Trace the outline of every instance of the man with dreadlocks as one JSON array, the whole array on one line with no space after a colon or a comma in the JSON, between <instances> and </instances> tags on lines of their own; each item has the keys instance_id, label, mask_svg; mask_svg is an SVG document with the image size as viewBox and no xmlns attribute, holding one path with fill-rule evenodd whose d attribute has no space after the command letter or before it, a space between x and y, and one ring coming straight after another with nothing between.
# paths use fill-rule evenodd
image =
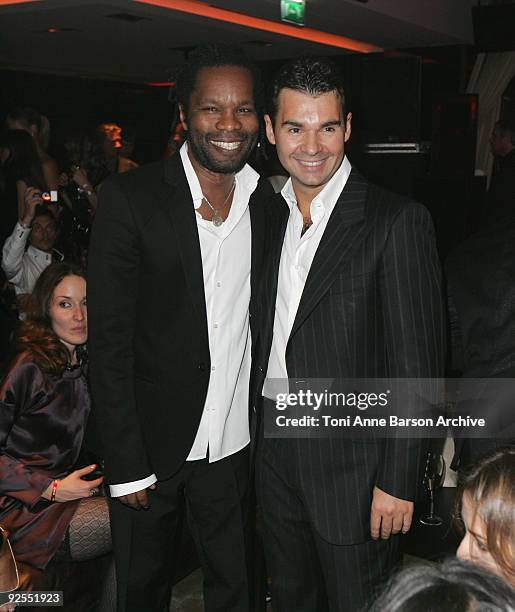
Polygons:
<instances>
[{"instance_id":1,"label":"man with dreadlocks","mask_svg":"<svg viewBox=\"0 0 515 612\"><path fill-rule=\"evenodd\" d=\"M176 543L176 526L185 507L203 568L205 611L245 611L249 609L243 502L248 485L249 425L248 411L251 347L255 341L250 326L262 256L265 203L272 189L245 163L259 139L262 97L257 71L238 49L212 44L193 51L176 81L177 100L187 139L177 156L107 180L103 186L91 240L88 296L91 336L90 349L92 390L104 448L106 481L110 484L113 537L117 564L119 611L168 611Z\"/></svg>"}]
</instances>

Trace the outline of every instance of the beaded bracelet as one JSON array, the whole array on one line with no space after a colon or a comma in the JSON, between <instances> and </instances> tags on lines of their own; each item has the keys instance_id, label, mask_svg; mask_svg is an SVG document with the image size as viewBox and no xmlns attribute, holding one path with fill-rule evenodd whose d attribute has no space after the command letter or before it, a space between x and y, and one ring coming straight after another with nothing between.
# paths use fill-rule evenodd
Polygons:
<instances>
[{"instance_id":1,"label":"beaded bracelet","mask_svg":"<svg viewBox=\"0 0 515 612\"><path fill-rule=\"evenodd\" d=\"M58 485L58 480L54 480L52 484L51 496L50 501L53 502L55 501L56 494Z\"/></svg>"}]
</instances>

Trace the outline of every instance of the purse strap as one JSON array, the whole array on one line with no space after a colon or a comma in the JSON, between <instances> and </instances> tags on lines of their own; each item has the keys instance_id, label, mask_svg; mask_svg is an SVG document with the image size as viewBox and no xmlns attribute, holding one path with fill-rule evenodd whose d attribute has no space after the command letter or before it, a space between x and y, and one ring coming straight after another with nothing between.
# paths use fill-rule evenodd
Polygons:
<instances>
[{"instance_id":1,"label":"purse strap","mask_svg":"<svg viewBox=\"0 0 515 612\"><path fill-rule=\"evenodd\" d=\"M7 593L17 590L20 585L20 579L17 565L12 548L9 540L7 531L0 524L0 536L1 540L0 547L0 592ZM8 581L14 577L14 574L16 579L16 586L3 590L4 585L1 584L2 579L6 576ZM13 574L13 576L9 576L9 572ZM5 569L4 566L8 566ZM14 567L14 572L12 571Z\"/></svg>"}]
</instances>

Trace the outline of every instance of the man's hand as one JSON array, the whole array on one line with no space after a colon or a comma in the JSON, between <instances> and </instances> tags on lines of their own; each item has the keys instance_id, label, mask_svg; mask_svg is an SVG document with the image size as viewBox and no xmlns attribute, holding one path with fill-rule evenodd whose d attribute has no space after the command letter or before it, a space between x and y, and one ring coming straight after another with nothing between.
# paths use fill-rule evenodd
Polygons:
<instances>
[{"instance_id":1,"label":"man's hand","mask_svg":"<svg viewBox=\"0 0 515 612\"><path fill-rule=\"evenodd\" d=\"M144 489L139 491L118 497L116 498L122 503L136 510L142 509L147 510L150 506L147 493L147 489ZM154 491L157 485L153 484L147 488Z\"/></svg>"},{"instance_id":2,"label":"man's hand","mask_svg":"<svg viewBox=\"0 0 515 612\"><path fill-rule=\"evenodd\" d=\"M33 187L28 187L25 192L24 197L24 211L23 216L20 220L21 224L25 227L30 227L35 215L36 206L42 204L43 200L41 196L41 191Z\"/></svg>"},{"instance_id":3,"label":"man's hand","mask_svg":"<svg viewBox=\"0 0 515 612\"><path fill-rule=\"evenodd\" d=\"M370 523L371 529L371 535L374 540L378 540L379 536L383 539L388 539L391 534L396 534L402 531L403 534L407 533L411 526L414 504L412 502L397 498L383 491L375 485L373 492Z\"/></svg>"}]
</instances>

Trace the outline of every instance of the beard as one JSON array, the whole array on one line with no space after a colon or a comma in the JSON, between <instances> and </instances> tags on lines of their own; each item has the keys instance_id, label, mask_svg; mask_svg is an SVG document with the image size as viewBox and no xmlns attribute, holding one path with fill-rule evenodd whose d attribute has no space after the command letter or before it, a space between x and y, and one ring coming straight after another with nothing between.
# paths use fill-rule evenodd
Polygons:
<instances>
[{"instance_id":1,"label":"beard","mask_svg":"<svg viewBox=\"0 0 515 612\"><path fill-rule=\"evenodd\" d=\"M230 174L239 172L245 165L257 142L258 134L239 133L234 135L243 141L241 147L236 156L229 159L217 158L214 153L215 148L209 141L224 140L211 134L202 135L198 132L192 131L187 131L187 137L188 145L192 154L195 158L203 167L212 172L220 174Z\"/></svg>"}]
</instances>

